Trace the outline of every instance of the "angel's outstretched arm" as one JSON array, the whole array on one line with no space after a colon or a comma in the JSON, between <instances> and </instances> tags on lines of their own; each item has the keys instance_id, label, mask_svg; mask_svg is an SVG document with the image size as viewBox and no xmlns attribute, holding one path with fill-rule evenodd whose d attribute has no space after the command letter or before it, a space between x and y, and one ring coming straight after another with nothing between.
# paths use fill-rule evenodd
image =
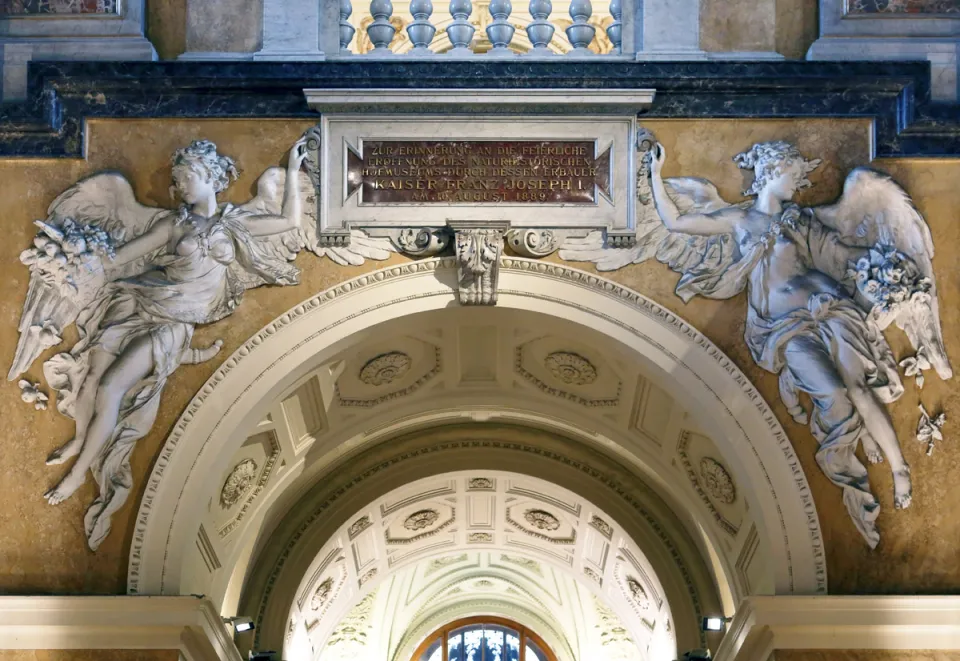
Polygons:
<instances>
[{"instance_id":1,"label":"angel's outstretched arm","mask_svg":"<svg viewBox=\"0 0 960 661\"><path fill-rule=\"evenodd\" d=\"M661 168L665 158L665 151L661 144L657 144L654 151L651 166L652 189L655 205L664 225L669 231L695 235L712 235L729 233L733 231L737 222L743 218L743 211L736 207L729 207L706 213L694 212L682 214L668 194L661 175Z\"/></svg>"},{"instance_id":2,"label":"angel's outstretched arm","mask_svg":"<svg viewBox=\"0 0 960 661\"><path fill-rule=\"evenodd\" d=\"M171 233L174 224L172 218L167 218L159 221L146 232L121 246L116 250L116 254L111 264L112 267L119 267L145 256L165 246L170 241Z\"/></svg>"},{"instance_id":3,"label":"angel's outstretched arm","mask_svg":"<svg viewBox=\"0 0 960 661\"><path fill-rule=\"evenodd\" d=\"M254 236L264 236L286 232L301 226L302 207L300 185L300 168L307 154L306 139L302 138L291 148L288 160L281 214L277 216L271 215L258 215L243 221L248 231Z\"/></svg>"}]
</instances>

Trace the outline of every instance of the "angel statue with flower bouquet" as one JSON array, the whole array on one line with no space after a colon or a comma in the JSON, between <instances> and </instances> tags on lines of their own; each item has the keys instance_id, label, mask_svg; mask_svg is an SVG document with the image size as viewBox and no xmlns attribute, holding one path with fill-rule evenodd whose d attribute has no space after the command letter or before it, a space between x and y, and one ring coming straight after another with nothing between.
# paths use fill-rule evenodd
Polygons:
<instances>
[{"instance_id":1,"label":"angel statue with flower bouquet","mask_svg":"<svg viewBox=\"0 0 960 661\"><path fill-rule=\"evenodd\" d=\"M17 379L45 349L60 343L63 328L75 322L81 338L71 351L53 356L43 366L48 384L58 392L57 409L77 422L75 437L48 456L48 465L76 461L45 497L54 506L72 495L84 482L90 469L99 487L99 495L84 516L89 547L95 551L109 532L111 515L124 503L132 487L130 455L136 442L151 430L166 380L180 365L203 362L218 354L222 341L203 348L190 347L195 326L223 320L237 309L245 290L263 285L293 285L299 282L299 269L290 263L304 247L341 264L362 263L365 257L385 259L391 250L389 242L360 235L348 247L320 248L316 238L316 197L309 176L300 169L308 154L306 137L291 148L285 168L270 168L259 178L256 198L242 205L218 204L217 195L239 176L233 160L219 153L214 143L202 139L176 151L172 159L173 188L183 201L177 210L158 209L138 204L129 182L119 173L100 173L79 182L54 199L32 247L20 256L32 273L19 329L20 339L8 379Z\"/></svg>"},{"instance_id":2,"label":"angel statue with flower bouquet","mask_svg":"<svg viewBox=\"0 0 960 661\"><path fill-rule=\"evenodd\" d=\"M696 295L717 299L731 298L746 289L748 304L745 340L757 365L779 376L780 397L795 421L808 424L819 445L816 460L828 478L843 489L843 500L851 518L872 549L880 542L875 523L880 507L869 486L867 471L855 454L859 442L871 464L887 460L893 473L895 508L908 508L912 495L910 472L885 405L897 399L904 391L894 356L882 332L891 323L898 325L944 380L953 376L942 340L932 263L933 244L928 227L903 189L888 176L865 168L854 169L846 179L841 200L831 205L803 209L791 201L797 191L811 185L807 177L821 161L806 159L795 146L783 141L758 143L733 159L740 168L754 170L755 180L745 195L755 198L739 204L726 203L711 182L695 178L661 178L665 149L648 135L641 137L649 147L638 183L641 203L636 245L629 248L608 247L601 232L567 241L560 252L563 259L595 262L599 270L612 270L654 257L682 275L675 292L686 302ZM801 402L800 393L808 395L813 405L809 417Z\"/></svg>"}]
</instances>

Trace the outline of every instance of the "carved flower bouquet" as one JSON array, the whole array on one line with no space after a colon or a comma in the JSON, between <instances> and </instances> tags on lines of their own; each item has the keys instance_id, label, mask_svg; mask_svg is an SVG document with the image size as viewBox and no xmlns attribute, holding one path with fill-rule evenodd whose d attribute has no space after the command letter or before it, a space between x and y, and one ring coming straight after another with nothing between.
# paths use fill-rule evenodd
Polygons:
<instances>
[{"instance_id":1,"label":"carved flower bouquet","mask_svg":"<svg viewBox=\"0 0 960 661\"><path fill-rule=\"evenodd\" d=\"M924 306L929 305L931 284L930 278L923 277L917 264L909 257L891 246L877 245L849 267L848 274L854 281L859 292L872 306L873 315L881 328L885 328L899 316L904 305L917 304Z\"/></svg>"},{"instance_id":2,"label":"carved flower bouquet","mask_svg":"<svg viewBox=\"0 0 960 661\"><path fill-rule=\"evenodd\" d=\"M34 239L34 248L24 251L20 257L21 262L40 274L46 284L56 289L63 296L69 298L77 309L81 309L91 302L107 280L103 260L104 255L109 259L115 258L115 248L113 240L106 232L92 225L80 225L71 219L67 219L58 227L43 221L34 221L41 231Z\"/></svg>"}]
</instances>

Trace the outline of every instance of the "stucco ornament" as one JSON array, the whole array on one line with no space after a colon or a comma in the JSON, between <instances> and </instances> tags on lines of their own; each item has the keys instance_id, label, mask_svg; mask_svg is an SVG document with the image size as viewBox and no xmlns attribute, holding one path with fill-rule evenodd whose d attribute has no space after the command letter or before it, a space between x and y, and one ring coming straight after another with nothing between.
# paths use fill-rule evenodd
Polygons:
<instances>
[{"instance_id":1,"label":"stucco ornament","mask_svg":"<svg viewBox=\"0 0 960 661\"><path fill-rule=\"evenodd\" d=\"M736 499L736 489L733 480L722 464L710 457L703 457L700 462L700 478L707 492L718 501L725 504L732 504Z\"/></svg>"},{"instance_id":2,"label":"stucco ornament","mask_svg":"<svg viewBox=\"0 0 960 661\"><path fill-rule=\"evenodd\" d=\"M252 487L257 477L259 468L255 460L248 458L238 463L230 472L221 490L220 503L223 508L229 508L236 504Z\"/></svg>"},{"instance_id":3,"label":"stucco ornament","mask_svg":"<svg viewBox=\"0 0 960 661\"><path fill-rule=\"evenodd\" d=\"M411 359L405 352L393 351L376 356L364 364L359 373L359 378L363 383L374 386L388 385L408 372L412 363Z\"/></svg>"},{"instance_id":4,"label":"stucco ornament","mask_svg":"<svg viewBox=\"0 0 960 661\"><path fill-rule=\"evenodd\" d=\"M315 611L321 610L327 603L333 591L334 583L333 578L327 578L319 584L311 597L310 608Z\"/></svg>"},{"instance_id":5,"label":"stucco ornament","mask_svg":"<svg viewBox=\"0 0 960 661\"><path fill-rule=\"evenodd\" d=\"M922 389L925 381L924 371L931 369L931 363L927 357L925 347L921 347L914 356L904 358L899 364L904 371L904 375L908 377L914 377L918 389Z\"/></svg>"},{"instance_id":6,"label":"stucco ornament","mask_svg":"<svg viewBox=\"0 0 960 661\"><path fill-rule=\"evenodd\" d=\"M842 197L835 204L803 209L790 201L798 190L812 185L807 177L821 161L806 159L795 146L783 141L759 143L733 158L741 168L753 170L756 178L745 194L755 199L733 205L722 199L713 183L690 177L663 180L661 172L666 150L653 139L641 143L641 157L649 162L649 175L639 182L637 245L625 248L609 246L602 232L566 241L559 254L563 259L595 262L602 272L655 258L681 274L676 293L686 302L697 295L724 300L747 290L748 305L745 338L756 364L779 376L781 398L795 420L808 424L819 445L817 461L828 478L843 489L843 501L857 528L872 548L880 541L876 527L879 505L869 486L867 472L854 453L860 441L870 462L888 461L893 472L895 508L908 508L912 497L910 473L885 406L902 395L903 387L896 363L882 330L895 322L944 380L953 375L943 344L932 263L934 248L929 229L904 190L888 176L865 168L855 168L846 179ZM810 416L801 404L800 393L808 394L814 406Z\"/></svg>"},{"instance_id":7,"label":"stucco ornament","mask_svg":"<svg viewBox=\"0 0 960 661\"><path fill-rule=\"evenodd\" d=\"M935 416L931 416L921 402L919 408L921 415L917 431L917 441L927 444L926 456L931 456L934 450L936 442L943 440L942 428L946 420L946 415L942 412Z\"/></svg>"},{"instance_id":8,"label":"stucco ornament","mask_svg":"<svg viewBox=\"0 0 960 661\"><path fill-rule=\"evenodd\" d=\"M62 464L75 457L75 464L44 497L54 506L72 495L83 483L90 469L101 490L84 518L89 547L95 550L110 531L110 517L124 503L133 486L129 460L134 444L152 428L166 379L181 365L207 361L219 352L222 341L196 350L190 346L195 326L227 318L239 306L245 290L263 285L293 285L299 282L299 270L290 262L305 248L342 264L362 263L366 257L383 259L392 251L389 241L360 236L347 247L319 247L316 238L316 199L310 175L300 171L307 154L305 138L292 147L285 168L269 168L259 177L256 196L244 205L219 204L217 197L238 175L234 161L218 152L215 144L202 139L176 151L172 159L173 186L183 203L174 211L140 205L129 182L119 173L99 173L79 182L54 199L31 248L21 255L21 261L30 268L30 284L19 327L20 337L8 378L15 379L47 348L60 343L63 329L75 322L80 339L69 352L57 354L43 365L47 383L58 392L57 409L76 421L76 436L49 456L47 464Z\"/></svg>"},{"instance_id":9,"label":"stucco ornament","mask_svg":"<svg viewBox=\"0 0 960 661\"><path fill-rule=\"evenodd\" d=\"M404 528L413 531L421 530L429 527L435 524L441 515L437 511L430 509L423 509L411 514L404 520L403 524Z\"/></svg>"},{"instance_id":10,"label":"stucco ornament","mask_svg":"<svg viewBox=\"0 0 960 661\"><path fill-rule=\"evenodd\" d=\"M551 531L556 530L560 527L560 521L553 515L545 510L535 509L531 509L524 512L524 517L529 524L539 530L547 530Z\"/></svg>"},{"instance_id":11,"label":"stucco ornament","mask_svg":"<svg viewBox=\"0 0 960 661\"><path fill-rule=\"evenodd\" d=\"M626 582L626 587L631 599L636 606L642 610L648 610L651 605L650 600L646 591L637 579L631 577L627 577Z\"/></svg>"},{"instance_id":12,"label":"stucco ornament","mask_svg":"<svg viewBox=\"0 0 960 661\"><path fill-rule=\"evenodd\" d=\"M555 377L566 384L575 385L589 385L597 379L597 371L593 364L585 358L575 353L559 351L547 355L544 360L544 366Z\"/></svg>"},{"instance_id":13,"label":"stucco ornament","mask_svg":"<svg viewBox=\"0 0 960 661\"><path fill-rule=\"evenodd\" d=\"M498 289L499 263L503 245L504 230L497 227L477 228L473 227L456 229L454 242L459 274L459 284L458 295L460 303L464 305L496 305Z\"/></svg>"},{"instance_id":14,"label":"stucco ornament","mask_svg":"<svg viewBox=\"0 0 960 661\"><path fill-rule=\"evenodd\" d=\"M21 393L21 399L26 403L33 404L36 410L46 410L49 398L40 388L40 383L36 382L31 382L22 378L18 383Z\"/></svg>"}]
</instances>

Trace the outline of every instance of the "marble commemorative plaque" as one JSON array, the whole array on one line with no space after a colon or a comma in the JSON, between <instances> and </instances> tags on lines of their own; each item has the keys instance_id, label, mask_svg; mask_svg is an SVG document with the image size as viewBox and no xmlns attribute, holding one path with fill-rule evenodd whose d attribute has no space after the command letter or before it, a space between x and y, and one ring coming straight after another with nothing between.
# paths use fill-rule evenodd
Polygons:
<instances>
[{"instance_id":1,"label":"marble commemorative plaque","mask_svg":"<svg viewBox=\"0 0 960 661\"><path fill-rule=\"evenodd\" d=\"M588 141L500 141L493 140L445 141L372 140L364 142L364 156L351 149L347 155L347 199L357 193L360 205L397 203L560 204L596 204L598 195L610 196L610 149L597 156L595 143Z\"/></svg>"},{"instance_id":2,"label":"marble commemorative plaque","mask_svg":"<svg viewBox=\"0 0 960 661\"><path fill-rule=\"evenodd\" d=\"M605 229L616 234L631 234L635 227L636 175L635 150L636 120L632 115L565 116L331 114L321 117L316 158L319 168L319 235L330 238L361 228L371 233L402 227L443 227L450 221L507 222L514 227L569 229Z\"/></svg>"}]
</instances>

